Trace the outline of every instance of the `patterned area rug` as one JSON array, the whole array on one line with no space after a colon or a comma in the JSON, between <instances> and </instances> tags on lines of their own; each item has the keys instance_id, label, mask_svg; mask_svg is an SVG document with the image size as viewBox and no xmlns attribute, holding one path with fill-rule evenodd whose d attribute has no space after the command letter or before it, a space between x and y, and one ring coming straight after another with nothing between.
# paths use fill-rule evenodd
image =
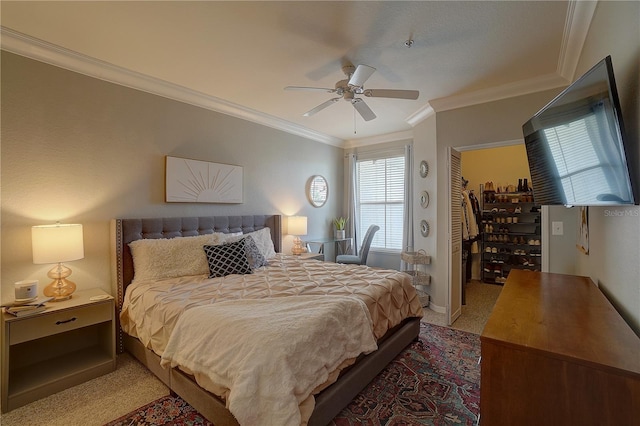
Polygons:
<instances>
[{"instance_id":1,"label":"patterned area rug","mask_svg":"<svg viewBox=\"0 0 640 426\"><path fill-rule=\"evenodd\" d=\"M480 387L480 368L477 362L480 355L480 341L477 335L449 328L422 323L419 341L413 343L406 349L357 396L333 421L336 426L387 425L474 425L479 411ZM213 425L179 397L166 396L112 422L106 426Z\"/></svg>"}]
</instances>

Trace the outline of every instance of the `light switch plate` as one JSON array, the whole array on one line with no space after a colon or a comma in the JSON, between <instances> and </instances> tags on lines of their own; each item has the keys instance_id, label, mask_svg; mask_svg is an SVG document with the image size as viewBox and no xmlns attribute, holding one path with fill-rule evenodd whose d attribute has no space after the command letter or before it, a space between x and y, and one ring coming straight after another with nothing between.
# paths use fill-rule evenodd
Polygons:
<instances>
[{"instance_id":1,"label":"light switch plate","mask_svg":"<svg viewBox=\"0 0 640 426\"><path fill-rule=\"evenodd\" d=\"M561 221L553 221L552 224L552 235L563 235L563 222Z\"/></svg>"}]
</instances>

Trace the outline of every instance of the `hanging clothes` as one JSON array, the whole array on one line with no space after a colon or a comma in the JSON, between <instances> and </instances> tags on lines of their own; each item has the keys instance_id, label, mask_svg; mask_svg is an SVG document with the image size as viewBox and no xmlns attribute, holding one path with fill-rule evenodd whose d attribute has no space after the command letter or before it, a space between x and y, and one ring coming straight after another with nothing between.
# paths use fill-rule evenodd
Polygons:
<instances>
[{"instance_id":1,"label":"hanging clothes","mask_svg":"<svg viewBox=\"0 0 640 426\"><path fill-rule=\"evenodd\" d=\"M481 222L482 214L480 207L479 201L475 195L473 190L470 190L468 193L469 198L471 202L472 208L476 222L477 223L478 227Z\"/></svg>"},{"instance_id":2,"label":"hanging clothes","mask_svg":"<svg viewBox=\"0 0 640 426\"><path fill-rule=\"evenodd\" d=\"M477 216L474 210L473 202L470 195L470 191L466 190L462 190L462 212L461 216L463 233L463 240L473 242L471 249L471 253L478 253L479 251L477 241L476 241L479 235L479 230ZM477 205L477 200L474 194L473 198Z\"/></svg>"}]
</instances>

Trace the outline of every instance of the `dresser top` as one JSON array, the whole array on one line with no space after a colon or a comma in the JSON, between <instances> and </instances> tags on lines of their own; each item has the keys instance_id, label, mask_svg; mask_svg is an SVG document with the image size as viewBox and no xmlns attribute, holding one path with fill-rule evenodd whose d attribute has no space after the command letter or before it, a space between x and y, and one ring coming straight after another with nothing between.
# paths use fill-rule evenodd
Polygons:
<instances>
[{"instance_id":1,"label":"dresser top","mask_svg":"<svg viewBox=\"0 0 640 426\"><path fill-rule=\"evenodd\" d=\"M584 277L519 270L512 269L481 336L481 340L505 345L522 347L530 350L543 352L547 356L570 360L605 369L621 370L640 375L640 339L622 318L600 290L588 277Z\"/></svg>"}]
</instances>

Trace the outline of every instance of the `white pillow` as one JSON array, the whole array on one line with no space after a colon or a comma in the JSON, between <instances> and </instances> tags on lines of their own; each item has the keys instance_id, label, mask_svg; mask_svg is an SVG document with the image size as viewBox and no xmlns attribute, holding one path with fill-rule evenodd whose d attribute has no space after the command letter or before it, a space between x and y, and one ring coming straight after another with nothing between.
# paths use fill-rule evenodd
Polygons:
<instances>
[{"instance_id":1,"label":"white pillow","mask_svg":"<svg viewBox=\"0 0 640 426\"><path fill-rule=\"evenodd\" d=\"M224 241L227 242L232 242L237 241L247 236L251 236L259 250L265 259L269 259L275 256L276 254L273 242L269 228L265 227L263 229L238 236L234 235L225 234L226 237Z\"/></svg>"},{"instance_id":2,"label":"white pillow","mask_svg":"<svg viewBox=\"0 0 640 426\"><path fill-rule=\"evenodd\" d=\"M132 254L134 266L134 280L139 281L153 279L159 279L193 275L210 274L206 256L202 246L219 244L222 240L220 232L204 235L189 237L179 237L168 239L143 239L134 241L129 244Z\"/></svg>"},{"instance_id":3,"label":"white pillow","mask_svg":"<svg viewBox=\"0 0 640 426\"><path fill-rule=\"evenodd\" d=\"M276 254L272 238L271 237L271 233L269 228L263 228L263 229L246 234L254 239L256 245L262 254L266 258L264 259L269 259L275 256Z\"/></svg>"}]
</instances>

